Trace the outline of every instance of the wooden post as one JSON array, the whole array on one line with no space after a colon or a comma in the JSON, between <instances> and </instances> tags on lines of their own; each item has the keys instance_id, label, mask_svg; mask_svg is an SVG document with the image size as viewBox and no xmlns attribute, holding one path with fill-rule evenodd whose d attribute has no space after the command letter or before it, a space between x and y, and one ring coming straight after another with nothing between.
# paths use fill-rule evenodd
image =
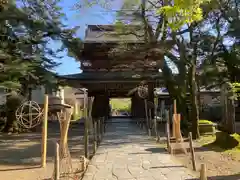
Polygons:
<instances>
[{"instance_id":1,"label":"wooden post","mask_svg":"<svg viewBox=\"0 0 240 180\"><path fill-rule=\"evenodd\" d=\"M181 128L180 124L181 118L181 114L176 114L175 119L175 133L176 141L181 141L182 139Z\"/></svg>"},{"instance_id":2,"label":"wooden post","mask_svg":"<svg viewBox=\"0 0 240 180\"><path fill-rule=\"evenodd\" d=\"M59 149L59 145L60 144L56 143L55 156L55 160L54 164L55 162L54 167L54 180L59 180L60 178L60 158Z\"/></svg>"},{"instance_id":3,"label":"wooden post","mask_svg":"<svg viewBox=\"0 0 240 180\"><path fill-rule=\"evenodd\" d=\"M157 122L157 118L155 115L154 120L154 127L156 139L156 142L159 142L160 138L159 139L158 128Z\"/></svg>"},{"instance_id":4,"label":"wooden post","mask_svg":"<svg viewBox=\"0 0 240 180\"><path fill-rule=\"evenodd\" d=\"M147 101L148 100L144 99L145 111L145 116L146 120L145 118L146 122L146 126L148 130L149 129L149 125L148 116Z\"/></svg>"},{"instance_id":5,"label":"wooden post","mask_svg":"<svg viewBox=\"0 0 240 180\"><path fill-rule=\"evenodd\" d=\"M158 99L157 95L154 99L154 127L156 139L156 142L159 142L160 140L160 138L158 132L157 116L158 104Z\"/></svg>"},{"instance_id":6,"label":"wooden post","mask_svg":"<svg viewBox=\"0 0 240 180\"><path fill-rule=\"evenodd\" d=\"M100 145L101 137L101 122L99 117L98 122L98 142Z\"/></svg>"},{"instance_id":7,"label":"wooden post","mask_svg":"<svg viewBox=\"0 0 240 180\"><path fill-rule=\"evenodd\" d=\"M96 153L97 147L97 123L94 119L94 153Z\"/></svg>"},{"instance_id":8,"label":"wooden post","mask_svg":"<svg viewBox=\"0 0 240 180\"><path fill-rule=\"evenodd\" d=\"M103 135L105 132L105 121L106 121L105 117L102 118L103 124Z\"/></svg>"},{"instance_id":9,"label":"wooden post","mask_svg":"<svg viewBox=\"0 0 240 180\"><path fill-rule=\"evenodd\" d=\"M160 116L163 120L163 118L165 107L165 101L163 100L161 100L160 112ZM170 117L171 117L171 116L170 115Z\"/></svg>"},{"instance_id":10,"label":"wooden post","mask_svg":"<svg viewBox=\"0 0 240 180\"><path fill-rule=\"evenodd\" d=\"M177 114L173 114L172 119L172 137L175 138L176 138L176 124Z\"/></svg>"},{"instance_id":11,"label":"wooden post","mask_svg":"<svg viewBox=\"0 0 240 180\"><path fill-rule=\"evenodd\" d=\"M89 128L88 120L87 101L88 103L87 98L87 94L85 90L84 92L84 150L85 154L84 154L87 159L89 158L89 148L88 150L89 146L89 131L88 127Z\"/></svg>"},{"instance_id":12,"label":"wooden post","mask_svg":"<svg viewBox=\"0 0 240 180\"><path fill-rule=\"evenodd\" d=\"M149 109L149 124L148 131L150 137L152 134L152 120L151 109Z\"/></svg>"},{"instance_id":13,"label":"wooden post","mask_svg":"<svg viewBox=\"0 0 240 180\"><path fill-rule=\"evenodd\" d=\"M196 166L195 155L192 139L192 132L189 132L189 143L191 155L192 164L194 172L195 170L196 172Z\"/></svg>"},{"instance_id":14,"label":"wooden post","mask_svg":"<svg viewBox=\"0 0 240 180\"><path fill-rule=\"evenodd\" d=\"M42 151L41 166L42 167L44 168L46 166L46 162L47 146L47 135L48 119L48 95L45 95L44 104L44 110L42 126Z\"/></svg>"},{"instance_id":15,"label":"wooden post","mask_svg":"<svg viewBox=\"0 0 240 180\"><path fill-rule=\"evenodd\" d=\"M177 114L177 104L176 100L174 100L173 107L173 113L176 114Z\"/></svg>"},{"instance_id":16,"label":"wooden post","mask_svg":"<svg viewBox=\"0 0 240 180\"><path fill-rule=\"evenodd\" d=\"M99 131L99 122L97 118L96 121L96 127L97 125L96 130L97 140L97 144L98 146L100 142Z\"/></svg>"},{"instance_id":17,"label":"wooden post","mask_svg":"<svg viewBox=\"0 0 240 180\"><path fill-rule=\"evenodd\" d=\"M205 164L201 164L200 175L200 180L207 180L206 169L206 168Z\"/></svg>"},{"instance_id":18,"label":"wooden post","mask_svg":"<svg viewBox=\"0 0 240 180\"><path fill-rule=\"evenodd\" d=\"M169 118L169 111L167 110L165 111L166 117L166 129L167 143L167 148L169 153L171 154L172 153L171 149L170 138L170 131L169 133L170 130L169 121L170 123Z\"/></svg>"},{"instance_id":19,"label":"wooden post","mask_svg":"<svg viewBox=\"0 0 240 180\"><path fill-rule=\"evenodd\" d=\"M104 122L104 117L101 117L101 122L100 120L101 124L101 139L103 136L104 130L103 125L104 127L104 123L103 120Z\"/></svg>"},{"instance_id":20,"label":"wooden post","mask_svg":"<svg viewBox=\"0 0 240 180\"><path fill-rule=\"evenodd\" d=\"M162 115L163 116L165 108L165 100L162 100L161 103Z\"/></svg>"}]
</instances>

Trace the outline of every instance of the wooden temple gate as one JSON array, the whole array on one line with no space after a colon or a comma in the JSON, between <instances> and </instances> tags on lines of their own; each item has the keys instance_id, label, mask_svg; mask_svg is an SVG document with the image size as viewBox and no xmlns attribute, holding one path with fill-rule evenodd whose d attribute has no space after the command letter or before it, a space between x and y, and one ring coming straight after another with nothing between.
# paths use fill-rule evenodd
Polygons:
<instances>
[{"instance_id":1,"label":"wooden temple gate","mask_svg":"<svg viewBox=\"0 0 240 180\"><path fill-rule=\"evenodd\" d=\"M115 30L114 25L89 25L86 32L83 51L79 52L79 57L81 64L82 74L77 74L62 76L62 79L65 79L68 85L79 88L85 87L84 88L88 89L88 96L93 96L94 100L92 110L92 118L109 117L109 98L119 97L122 98L127 97L128 92L132 89L138 86L141 81L145 80L148 84L148 100L154 104L154 90L156 83L156 79L162 78L154 61L154 57L147 57L145 53L128 56L124 56L124 58L119 58L109 55L110 51L119 44L120 39L118 38L107 35ZM146 114L145 113L144 100L139 97L136 93L131 95L132 106L131 109L131 114L132 118L145 118ZM133 36L124 41L130 46L143 43L142 41ZM154 109L152 109L151 115L154 116Z\"/></svg>"}]
</instances>

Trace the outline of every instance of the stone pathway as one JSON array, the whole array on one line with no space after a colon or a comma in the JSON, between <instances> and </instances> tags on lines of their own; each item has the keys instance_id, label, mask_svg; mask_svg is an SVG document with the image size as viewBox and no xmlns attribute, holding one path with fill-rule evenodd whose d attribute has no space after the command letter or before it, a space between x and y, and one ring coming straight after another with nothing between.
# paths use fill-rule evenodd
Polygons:
<instances>
[{"instance_id":1,"label":"stone pathway","mask_svg":"<svg viewBox=\"0 0 240 180\"><path fill-rule=\"evenodd\" d=\"M194 175L191 171L184 167L173 159L173 157L166 153L164 149L157 147L157 144L151 139L138 127L135 124L125 121L121 123L112 123L108 125L102 142L98 149L96 155L92 159L84 176L82 180L189 180L194 179Z\"/></svg>"}]
</instances>

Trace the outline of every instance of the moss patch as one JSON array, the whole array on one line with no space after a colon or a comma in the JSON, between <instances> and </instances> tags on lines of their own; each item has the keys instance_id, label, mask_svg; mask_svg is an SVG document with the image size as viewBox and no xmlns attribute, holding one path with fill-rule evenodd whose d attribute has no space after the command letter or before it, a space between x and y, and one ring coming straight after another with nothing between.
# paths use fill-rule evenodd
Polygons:
<instances>
[{"instance_id":1,"label":"moss patch","mask_svg":"<svg viewBox=\"0 0 240 180\"><path fill-rule=\"evenodd\" d=\"M216 131L214 126L212 125L214 125L213 122L212 122L208 120L199 120L198 125L199 123L199 128L200 134L206 134L210 133L211 134L215 134L215 130Z\"/></svg>"},{"instance_id":2,"label":"moss patch","mask_svg":"<svg viewBox=\"0 0 240 180\"><path fill-rule=\"evenodd\" d=\"M201 136L200 139L197 140L197 142L204 146L204 145L213 144L211 143L215 142L216 138L215 134L214 136L210 135L207 136Z\"/></svg>"},{"instance_id":3,"label":"moss patch","mask_svg":"<svg viewBox=\"0 0 240 180\"><path fill-rule=\"evenodd\" d=\"M236 142L237 140L237 145L233 148L236 150L240 151L240 135L236 133L231 135L230 135Z\"/></svg>"},{"instance_id":4,"label":"moss patch","mask_svg":"<svg viewBox=\"0 0 240 180\"><path fill-rule=\"evenodd\" d=\"M202 146L210 148L216 151L226 152L229 153L240 152L240 135L235 133L236 134L229 134L220 131L216 133L216 136L202 136L198 141Z\"/></svg>"},{"instance_id":5,"label":"moss patch","mask_svg":"<svg viewBox=\"0 0 240 180\"><path fill-rule=\"evenodd\" d=\"M199 120L198 123L201 124L210 124L208 125L213 124L213 122L208 120Z\"/></svg>"}]
</instances>

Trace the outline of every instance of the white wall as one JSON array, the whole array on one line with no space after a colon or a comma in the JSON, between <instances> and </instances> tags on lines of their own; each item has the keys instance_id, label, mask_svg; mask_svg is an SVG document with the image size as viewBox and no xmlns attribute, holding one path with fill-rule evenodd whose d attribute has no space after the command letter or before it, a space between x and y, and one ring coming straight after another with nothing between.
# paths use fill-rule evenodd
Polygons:
<instances>
[{"instance_id":1,"label":"white wall","mask_svg":"<svg viewBox=\"0 0 240 180\"><path fill-rule=\"evenodd\" d=\"M79 90L74 88L68 87L60 87L60 89L59 91L52 94L49 94L49 96L56 96L61 98L62 99L69 98L74 99L80 102L78 103L81 104L81 100L82 100L84 96L82 94L78 94ZM40 86L33 90L32 91L32 100L38 103L39 104L43 104L44 102L45 88L44 86ZM6 92L5 94L4 90L0 89L0 105L3 104L5 104L6 100Z\"/></svg>"},{"instance_id":2,"label":"white wall","mask_svg":"<svg viewBox=\"0 0 240 180\"><path fill-rule=\"evenodd\" d=\"M44 104L44 99L45 91L45 87L44 86L40 86L36 88L37 89L32 90L32 101L34 101L38 103L39 104Z\"/></svg>"}]
</instances>

